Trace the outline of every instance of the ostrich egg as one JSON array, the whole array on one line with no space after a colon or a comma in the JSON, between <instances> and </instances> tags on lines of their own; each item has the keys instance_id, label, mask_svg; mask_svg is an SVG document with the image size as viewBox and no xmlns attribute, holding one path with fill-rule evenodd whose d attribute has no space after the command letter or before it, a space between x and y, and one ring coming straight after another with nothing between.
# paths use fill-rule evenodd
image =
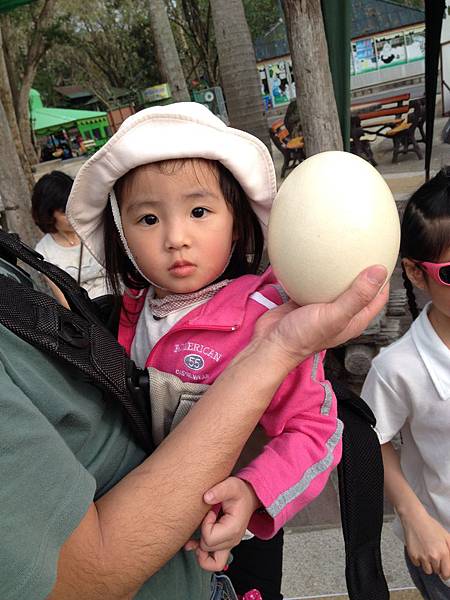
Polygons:
<instances>
[{"instance_id":1,"label":"ostrich egg","mask_svg":"<svg viewBox=\"0 0 450 600\"><path fill-rule=\"evenodd\" d=\"M348 288L359 273L370 265L381 264L385 266L390 276L395 266L399 250L400 238L400 225L396 204L390 189L378 171L365 160L350 153L338 151L327 151L308 158L295 168L282 184L275 198L270 217L268 232L268 253L275 275L291 298L301 305L319 302L330 302Z\"/></svg>"}]
</instances>

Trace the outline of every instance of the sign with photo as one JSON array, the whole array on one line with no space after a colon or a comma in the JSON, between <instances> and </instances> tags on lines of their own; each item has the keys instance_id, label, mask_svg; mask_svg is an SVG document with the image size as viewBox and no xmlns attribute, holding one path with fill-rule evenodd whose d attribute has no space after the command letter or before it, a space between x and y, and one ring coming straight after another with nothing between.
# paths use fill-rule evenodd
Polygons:
<instances>
[{"instance_id":1,"label":"sign with photo","mask_svg":"<svg viewBox=\"0 0 450 600\"><path fill-rule=\"evenodd\" d=\"M365 39L357 40L352 44L352 50L354 66L354 71L356 74L371 71L377 69L377 64L374 44L372 38Z\"/></svg>"},{"instance_id":2,"label":"sign with photo","mask_svg":"<svg viewBox=\"0 0 450 600\"><path fill-rule=\"evenodd\" d=\"M406 61L406 50L403 32L387 35L382 37L376 38L376 48L378 60L378 67L383 68L405 63Z\"/></svg>"}]
</instances>

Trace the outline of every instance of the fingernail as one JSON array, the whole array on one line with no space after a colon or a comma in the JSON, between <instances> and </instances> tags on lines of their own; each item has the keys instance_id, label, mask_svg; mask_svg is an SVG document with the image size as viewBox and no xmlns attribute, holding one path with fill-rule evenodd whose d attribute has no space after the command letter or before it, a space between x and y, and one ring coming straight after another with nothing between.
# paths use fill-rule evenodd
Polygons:
<instances>
[{"instance_id":1,"label":"fingernail","mask_svg":"<svg viewBox=\"0 0 450 600\"><path fill-rule=\"evenodd\" d=\"M369 268L367 272L367 277L370 282L375 285L381 286L385 282L387 275L387 271L385 267L381 265L377 265Z\"/></svg>"},{"instance_id":2,"label":"fingernail","mask_svg":"<svg viewBox=\"0 0 450 600\"><path fill-rule=\"evenodd\" d=\"M213 501L214 497L212 493L208 492L207 491L204 495L204 501L208 503L211 503Z\"/></svg>"}]
</instances>

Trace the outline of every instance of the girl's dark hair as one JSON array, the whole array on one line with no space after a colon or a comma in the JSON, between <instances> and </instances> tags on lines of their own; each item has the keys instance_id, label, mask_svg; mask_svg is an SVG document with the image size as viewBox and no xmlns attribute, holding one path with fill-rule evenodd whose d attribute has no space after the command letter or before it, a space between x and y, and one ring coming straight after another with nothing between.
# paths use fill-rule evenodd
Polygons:
<instances>
[{"instance_id":1,"label":"girl's dark hair","mask_svg":"<svg viewBox=\"0 0 450 600\"><path fill-rule=\"evenodd\" d=\"M406 206L402 220L400 253L401 257L420 261L437 262L440 256L450 246L450 168L446 167L430 180L419 188L411 197ZM404 283L406 289L410 311L414 319L418 314L418 309L412 285L402 266Z\"/></svg>"},{"instance_id":2,"label":"girl's dark hair","mask_svg":"<svg viewBox=\"0 0 450 600\"><path fill-rule=\"evenodd\" d=\"M32 217L37 226L45 233L56 233L54 213L56 209L65 212L67 202L73 183L73 179L68 175L60 171L56 170L44 175L38 180L33 189L31 201L32 207Z\"/></svg>"},{"instance_id":3,"label":"girl's dark hair","mask_svg":"<svg viewBox=\"0 0 450 600\"><path fill-rule=\"evenodd\" d=\"M202 159L218 175L219 185L226 202L230 208L234 218L234 232L236 240L233 252L228 265L217 281L236 278L242 275L256 273L261 261L264 243L262 228L242 188L232 173L219 162L215 161ZM148 282L138 273L127 255L114 222L110 203L108 202L104 215L104 231L105 261L108 283L115 294L120 294L122 281L126 287L134 289L143 289L149 286ZM162 161L157 165L169 173L182 166L188 159ZM120 207L125 178L130 175L130 171L116 182L114 189Z\"/></svg>"}]
</instances>

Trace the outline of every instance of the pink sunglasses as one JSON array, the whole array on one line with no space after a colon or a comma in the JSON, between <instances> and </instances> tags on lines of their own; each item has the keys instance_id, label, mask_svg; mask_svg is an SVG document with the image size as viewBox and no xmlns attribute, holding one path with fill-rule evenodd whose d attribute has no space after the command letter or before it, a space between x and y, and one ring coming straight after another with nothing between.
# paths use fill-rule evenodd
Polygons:
<instances>
[{"instance_id":1,"label":"pink sunglasses","mask_svg":"<svg viewBox=\"0 0 450 600\"><path fill-rule=\"evenodd\" d=\"M440 263L421 261L414 260L413 262L420 266L422 266L425 270L434 280L442 285L450 286L450 262Z\"/></svg>"}]
</instances>

